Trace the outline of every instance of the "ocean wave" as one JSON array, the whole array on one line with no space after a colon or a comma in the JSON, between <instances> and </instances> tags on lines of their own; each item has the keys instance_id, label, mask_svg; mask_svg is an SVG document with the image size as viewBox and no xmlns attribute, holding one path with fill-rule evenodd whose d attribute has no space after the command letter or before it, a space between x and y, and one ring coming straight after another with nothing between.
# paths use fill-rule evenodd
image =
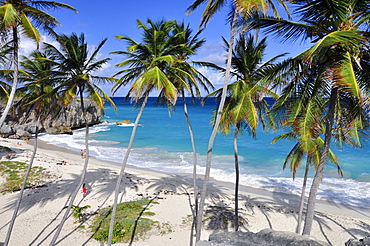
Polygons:
<instances>
[{"instance_id":1,"label":"ocean wave","mask_svg":"<svg viewBox=\"0 0 370 246\"><path fill-rule=\"evenodd\" d=\"M251 165L250 162L248 167L241 165L240 184L256 188L268 190L274 192L280 192L300 196L303 178L297 177L293 180L289 171L281 172L281 165L276 165L275 170L271 170L271 166L255 165ZM133 148L128 159L128 164L139 167L152 169L158 171L172 173L187 173L191 174L193 171L193 156L192 152L171 152L152 147L146 147L144 148ZM324 178L318 193L318 199L361 207L369 207L370 193L370 182L360 182L352 179L344 178ZM126 150L125 148L119 146L119 142L115 141L104 141L92 139L89 146L90 154L99 159L121 164ZM235 179L233 156L229 155L218 155L214 154L212 160L211 177L220 181L233 182ZM48 143L78 151L84 148L85 129L74 130L74 135L53 135L41 134L40 139ZM206 156L197 154L197 174L204 174L205 170ZM95 133L108 131L112 124L103 124L92 128L91 132ZM309 188L313 178L308 178L308 186ZM241 157L239 162L244 163L245 159ZM309 189L307 189L306 196L308 196ZM368 176L368 173L364 173L363 176Z\"/></svg>"}]
</instances>

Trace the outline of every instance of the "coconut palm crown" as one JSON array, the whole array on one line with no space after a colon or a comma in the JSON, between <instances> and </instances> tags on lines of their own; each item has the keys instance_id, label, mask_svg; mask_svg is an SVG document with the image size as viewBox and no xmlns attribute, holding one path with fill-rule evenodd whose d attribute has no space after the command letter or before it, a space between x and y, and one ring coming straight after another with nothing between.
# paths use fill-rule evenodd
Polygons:
<instances>
[{"instance_id":1,"label":"coconut palm crown","mask_svg":"<svg viewBox=\"0 0 370 246\"><path fill-rule=\"evenodd\" d=\"M8 113L13 102L18 82L18 60L19 38L19 32L25 37L33 39L37 43L39 43L41 39L41 35L38 28L42 29L51 34L53 28L59 25L59 22L52 16L43 10L69 9L77 12L74 8L66 4L50 1L35 1L13 0L7 0L5 1L0 1L0 28L1 36L13 42L13 64L14 68L13 73L13 82L12 87L7 104L0 119L0 127L1 127ZM9 38L9 34L11 34L11 38Z\"/></svg>"},{"instance_id":2,"label":"coconut palm crown","mask_svg":"<svg viewBox=\"0 0 370 246\"><path fill-rule=\"evenodd\" d=\"M358 79L361 69L361 51L364 44L369 35L368 30L369 9L370 5L369 1L354 1L350 0L332 1L307 1L298 0L293 2L297 7L294 13L299 21L295 22L279 18L262 16L257 14L249 24L248 28L261 28L264 32L274 35L282 41L311 40L313 46L295 57L282 63L279 71L286 74L286 79L290 82L283 92L275 107L275 108L284 107L288 108L287 115L291 120L301 118L305 124L300 125L300 139L305 138L303 147L306 151L315 144L313 134L322 134L324 139L320 159L311 188L307 208L307 212L303 234L310 234L312 226L317 191L324 175L324 167L327 160L334 128L342 133L349 132L340 129L351 128L356 142L360 144L360 131L365 127L366 111L366 105L364 93L368 91L368 84L362 83L363 79ZM313 115L316 110L320 111L321 124L316 124ZM321 107L313 106L320 101Z\"/></svg>"}]
</instances>

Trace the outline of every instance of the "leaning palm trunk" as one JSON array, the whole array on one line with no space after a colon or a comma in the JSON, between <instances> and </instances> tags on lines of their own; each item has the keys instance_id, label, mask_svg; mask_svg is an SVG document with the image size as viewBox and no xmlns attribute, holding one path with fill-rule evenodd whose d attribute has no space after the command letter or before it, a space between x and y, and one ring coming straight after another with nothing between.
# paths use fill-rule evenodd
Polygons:
<instances>
[{"instance_id":1,"label":"leaning palm trunk","mask_svg":"<svg viewBox=\"0 0 370 246\"><path fill-rule=\"evenodd\" d=\"M238 208L238 204L239 186L239 172L238 153L238 146L237 142L238 128L235 129L234 140L234 150L235 168L235 173L236 177L235 182L235 220L235 231L238 231L239 227L239 221Z\"/></svg>"},{"instance_id":2,"label":"leaning palm trunk","mask_svg":"<svg viewBox=\"0 0 370 246\"><path fill-rule=\"evenodd\" d=\"M314 215L316 199L318 189L323 179L324 174L324 170L325 164L327 160L329 148L330 148L330 144L332 133L332 129L334 118L335 105L337 100L338 88L332 88L330 97L329 102L329 107L327 115L326 122L325 139L323 148L320 157L320 162L317 168L311 187L307 203L307 209L305 223L304 225L303 234L310 235L312 227Z\"/></svg>"},{"instance_id":3,"label":"leaning palm trunk","mask_svg":"<svg viewBox=\"0 0 370 246\"><path fill-rule=\"evenodd\" d=\"M208 183L209 183L211 163L212 153L213 146L215 139L219 126L224 105L226 99L227 87L230 74L232 52L234 41L235 30L237 17L237 11L235 10L232 22L230 33L230 42L228 50L228 56L224 82L222 92L220 103L217 112L216 120L209 140L207 154L206 165L206 169L199 202L199 207L197 217L196 239L197 243L199 241L201 236L202 220L207 190Z\"/></svg>"},{"instance_id":4,"label":"leaning palm trunk","mask_svg":"<svg viewBox=\"0 0 370 246\"><path fill-rule=\"evenodd\" d=\"M144 100L142 104L139 112L136 118L135 123L133 128L128 146L125 154L119 176L116 183L114 200L111 217L109 232L108 237L108 246L111 246L113 235L114 222L116 213L118 198L120 186L123 176L127 163L128 158L130 154L134 140L139 122L147 102L149 96L149 92L148 91L145 95Z\"/></svg>"},{"instance_id":5,"label":"leaning palm trunk","mask_svg":"<svg viewBox=\"0 0 370 246\"><path fill-rule=\"evenodd\" d=\"M75 190L72 194L69 203L68 207L67 207L63 217L50 244L50 246L54 246L64 224L69 214L74 201L76 197L84 182L85 177L86 175L89 158L89 150L88 146L89 138L89 126L87 121L83 98L83 92L84 91L80 90L80 94L81 106L83 113L83 117L85 121L85 143L86 155L83 169L79 184L77 186Z\"/></svg>"},{"instance_id":6,"label":"leaning palm trunk","mask_svg":"<svg viewBox=\"0 0 370 246\"><path fill-rule=\"evenodd\" d=\"M186 99L184 93L184 91L182 91L183 106L184 112L188 127L189 131L190 138L192 146L193 154L193 182L194 202L193 223L191 231L191 235L193 235L193 230L197 228L196 219L197 214L198 210L198 199L197 178L197 156L194 138L192 128L188 114ZM193 245L193 236L190 236L191 240L190 245Z\"/></svg>"},{"instance_id":7,"label":"leaning palm trunk","mask_svg":"<svg viewBox=\"0 0 370 246\"><path fill-rule=\"evenodd\" d=\"M302 220L303 208L304 207L305 193L307 182L309 167L309 155L308 155L305 169L304 178L302 187L301 196L300 204L298 216L298 221L296 229L296 233L300 233Z\"/></svg>"},{"instance_id":8,"label":"leaning palm trunk","mask_svg":"<svg viewBox=\"0 0 370 246\"><path fill-rule=\"evenodd\" d=\"M13 75L13 82L11 92L8 99L7 104L0 119L0 128L1 128L8 114L10 109L12 106L14 99L18 81L18 52L19 46L18 41L19 43L18 37L18 33L17 26L13 27L13 43L14 47L13 48L14 55L13 59L14 65L13 63L14 68Z\"/></svg>"},{"instance_id":9,"label":"leaning palm trunk","mask_svg":"<svg viewBox=\"0 0 370 246\"><path fill-rule=\"evenodd\" d=\"M30 173L33 163L36 154L37 148L37 142L38 130L39 120L37 120L36 124L35 135L33 152L31 156L30 162L23 181L19 195L15 208L7 233L6 238L4 244L4 246L8 246L14 224L18 213L19 209L23 196L28 177Z\"/></svg>"}]
</instances>

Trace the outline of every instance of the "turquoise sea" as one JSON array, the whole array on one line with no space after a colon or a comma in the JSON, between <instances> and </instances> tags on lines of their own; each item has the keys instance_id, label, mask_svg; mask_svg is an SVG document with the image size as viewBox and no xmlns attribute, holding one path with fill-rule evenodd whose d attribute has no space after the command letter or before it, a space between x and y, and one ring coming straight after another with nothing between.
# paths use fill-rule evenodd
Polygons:
<instances>
[{"instance_id":1,"label":"turquoise sea","mask_svg":"<svg viewBox=\"0 0 370 246\"><path fill-rule=\"evenodd\" d=\"M179 100L176 110L170 113L166 107L154 106L155 98L150 98L148 104L140 121L132 151L128 161L130 165L161 171L173 173L192 173L192 149L181 100ZM264 132L260 129L255 140L246 133L240 136L238 141L239 145L241 184L262 189L300 195L305 162L298 172L294 181L289 168L283 170L282 167L286 156L295 142L284 141L271 145L271 140L282 132ZM340 177L335 166L327 163L325 177L318 194L319 199L362 207L370 207L370 146L365 146L361 149L354 149L346 146L339 148L334 145L332 147L339 159L340 165L344 173L344 177ZM104 119L110 122L90 127L90 154L100 159L112 161L120 166L131 134L132 126L119 126L114 123L127 119L134 122L139 109L134 109L133 104L124 101L123 97L115 97L114 100L118 108L117 114L110 105L106 105ZM212 111L216 103L209 99L203 107L199 104L192 105L189 99L188 110L194 133L198 158L197 172L204 175L207 146L212 129L210 123ZM216 139L213 151L211 175L216 180L234 182L234 166L232 134L226 136L219 134ZM73 135L41 135L40 140L77 151L84 148L84 129L74 130ZM314 175L311 171L309 183Z\"/></svg>"}]
</instances>

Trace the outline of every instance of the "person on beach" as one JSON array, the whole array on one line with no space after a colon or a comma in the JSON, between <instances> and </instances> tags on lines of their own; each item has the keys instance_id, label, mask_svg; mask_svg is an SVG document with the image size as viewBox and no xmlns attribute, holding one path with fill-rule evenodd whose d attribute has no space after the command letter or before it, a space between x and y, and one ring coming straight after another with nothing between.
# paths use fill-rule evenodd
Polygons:
<instances>
[{"instance_id":1,"label":"person on beach","mask_svg":"<svg viewBox=\"0 0 370 246\"><path fill-rule=\"evenodd\" d=\"M83 158L86 158L86 149L84 149L83 154Z\"/></svg>"},{"instance_id":2,"label":"person on beach","mask_svg":"<svg viewBox=\"0 0 370 246\"><path fill-rule=\"evenodd\" d=\"M87 194L87 191L85 183L84 183L82 187L83 198L85 198Z\"/></svg>"},{"instance_id":3,"label":"person on beach","mask_svg":"<svg viewBox=\"0 0 370 246\"><path fill-rule=\"evenodd\" d=\"M16 156L15 152L14 154L10 154L6 155L6 159L12 159Z\"/></svg>"},{"instance_id":4,"label":"person on beach","mask_svg":"<svg viewBox=\"0 0 370 246\"><path fill-rule=\"evenodd\" d=\"M81 158L84 158L84 153L82 149L80 151Z\"/></svg>"}]
</instances>

